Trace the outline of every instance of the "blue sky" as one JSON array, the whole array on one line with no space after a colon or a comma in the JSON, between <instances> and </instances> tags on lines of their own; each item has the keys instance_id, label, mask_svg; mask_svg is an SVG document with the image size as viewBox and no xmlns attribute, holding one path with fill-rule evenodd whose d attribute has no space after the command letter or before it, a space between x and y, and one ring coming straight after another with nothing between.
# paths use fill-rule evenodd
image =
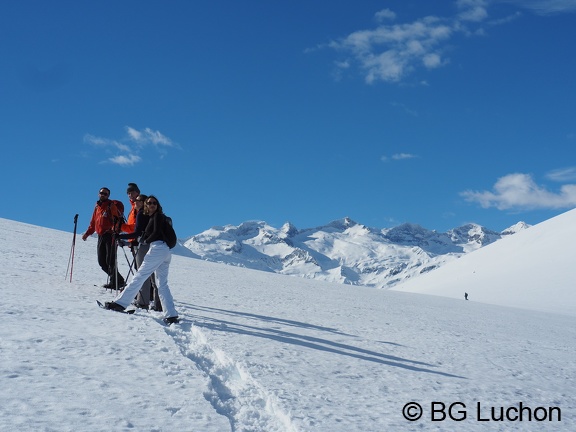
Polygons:
<instances>
[{"instance_id":1,"label":"blue sky","mask_svg":"<svg viewBox=\"0 0 576 432\"><path fill-rule=\"evenodd\" d=\"M168 1L24 1L0 3L0 102L3 200L0 217L66 230L73 229L73 215L79 213L79 232L85 231L100 187L109 186L114 197L127 203L126 183L137 182L143 193L156 194L175 223L179 237L191 236L215 225L236 224L249 220L264 220L277 228L288 220L300 228L315 227L346 216L366 225L385 229L407 221L442 232L472 221L499 231L521 220L534 224L576 207L576 55L576 0L344 1Z\"/></svg>"}]
</instances>

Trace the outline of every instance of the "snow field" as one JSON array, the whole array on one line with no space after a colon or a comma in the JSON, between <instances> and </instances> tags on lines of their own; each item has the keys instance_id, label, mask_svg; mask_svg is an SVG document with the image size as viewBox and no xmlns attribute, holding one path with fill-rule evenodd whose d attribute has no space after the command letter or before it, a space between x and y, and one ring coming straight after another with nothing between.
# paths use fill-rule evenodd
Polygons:
<instances>
[{"instance_id":1,"label":"snow field","mask_svg":"<svg viewBox=\"0 0 576 432\"><path fill-rule=\"evenodd\" d=\"M174 255L168 279L183 323L166 328L161 322L161 314L139 310L133 316L98 309L95 300L108 301L113 295L93 285L105 283L105 276L96 264L95 239L76 243L73 283L64 280L70 250L71 234L0 219L0 264L5 271L2 301L5 305L0 330L0 430L39 431L197 431L201 432L334 431L567 431L576 430L575 316L533 311L448 298L326 283L232 267ZM560 422L479 421L475 411L476 403L482 403L482 416L490 416L490 407L515 407L520 403L530 407L560 407L562 415ZM464 421L432 421L432 403L465 404L467 417ZM422 404L423 417L413 423L403 418L403 407L411 401ZM518 277L517 287L526 282ZM123 274L128 266L121 261Z\"/></svg>"}]
</instances>

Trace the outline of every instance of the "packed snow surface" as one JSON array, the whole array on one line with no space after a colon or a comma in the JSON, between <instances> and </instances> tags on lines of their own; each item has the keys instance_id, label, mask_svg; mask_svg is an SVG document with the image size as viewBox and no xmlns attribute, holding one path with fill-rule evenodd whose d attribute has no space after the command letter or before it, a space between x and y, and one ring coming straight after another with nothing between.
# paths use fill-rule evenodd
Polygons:
<instances>
[{"instance_id":1,"label":"packed snow surface","mask_svg":"<svg viewBox=\"0 0 576 432\"><path fill-rule=\"evenodd\" d=\"M96 239L76 240L72 281L67 273L73 234L0 219L0 264L3 271L2 301L4 306L0 330L0 431L200 431L205 432L344 431L576 431L576 335L575 290L553 291L574 284L573 272L549 275L555 282L539 288L556 301L546 303L547 312L511 307L474 302L483 287L476 284L470 301L463 300L464 285L458 299L315 281L206 262L183 255L173 255L169 281L183 323L166 327L159 313L138 310L133 316L99 309L95 300L110 301L114 296L100 287L107 279L96 263ZM502 273L495 280L507 302L511 291L526 297L535 295L529 272ZM118 256L123 274L127 274L128 262L121 249ZM414 422L404 418L419 414L416 404L422 405L422 417Z\"/></svg>"}]
</instances>

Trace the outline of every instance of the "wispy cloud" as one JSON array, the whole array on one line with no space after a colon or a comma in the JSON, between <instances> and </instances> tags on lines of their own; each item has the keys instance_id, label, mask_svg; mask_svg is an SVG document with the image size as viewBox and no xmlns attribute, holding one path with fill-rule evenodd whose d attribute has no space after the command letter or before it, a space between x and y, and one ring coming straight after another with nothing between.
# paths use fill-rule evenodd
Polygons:
<instances>
[{"instance_id":1,"label":"wispy cloud","mask_svg":"<svg viewBox=\"0 0 576 432\"><path fill-rule=\"evenodd\" d=\"M390 160L396 160L394 161L403 160L418 158L418 156L413 154L407 153L397 153L390 156L385 155L381 156L381 161L386 162Z\"/></svg>"},{"instance_id":2,"label":"wispy cloud","mask_svg":"<svg viewBox=\"0 0 576 432\"><path fill-rule=\"evenodd\" d=\"M119 140L99 137L89 134L84 135L84 142L96 147L103 149L111 155L104 161L106 162L123 166L132 166L144 160L140 154L148 147L154 147L160 154L163 158L167 148L180 148L172 140L158 131L155 131L149 128L138 130L126 125L126 136Z\"/></svg>"},{"instance_id":3,"label":"wispy cloud","mask_svg":"<svg viewBox=\"0 0 576 432\"><path fill-rule=\"evenodd\" d=\"M576 0L500 0L500 2L514 4L519 7L528 9L539 15L552 15L562 13L571 13L576 12Z\"/></svg>"},{"instance_id":4,"label":"wispy cloud","mask_svg":"<svg viewBox=\"0 0 576 432\"><path fill-rule=\"evenodd\" d=\"M400 109L407 114L414 117L418 117L419 115L417 111L410 108L405 105L405 104L397 102L391 102L390 105L392 106Z\"/></svg>"},{"instance_id":5,"label":"wispy cloud","mask_svg":"<svg viewBox=\"0 0 576 432\"><path fill-rule=\"evenodd\" d=\"M466 21L479 22L484 21L488 17L487 8L487 0L457 0L456 4L459 10L458 16L458 20L462 21Z\"/></svg>"},{"instance_id":6,"label":"wispy cloud","mask_svg":"<svg viewBox=\"0 0 576 432\"><path fill-rule=\"evenodd\" d=\"M143 145L151 144L155 146L174 147L173 142L167 137L158 131L154 131L149 128L145 128L143 131L139 131L131 127L126 126L126 129L129 136L134 142L138 144Z\"/></svg>"},{"instance_id":7,"label":"wispy cloud","mask_svg":"<svg viewBox=\"0 0 576 432\"><path fill-rule=\"evenodd\" d=\"M384 9L377 12L374 18L378 24L376 28L355 31L344 37L332 41L323 47L328 47L342 54L343 58L338 59L335 63L337 71L334 75L340 78L345 71L357 66L363 75L366 82L370 84L380 81L389 82L400 82L419 69L429 70L441 68L449 64L451 59L447 56L448 49L453 49L455 35L472 36L486 34L486 29L498 25L503 25L521 16L519 12L506 17L489 17L488 8L491 3L510 3L543 15L576 11L576 0L455 0L455 14L449 17L427 16L407 23L389 23L397 19L397 14L389 9Z\"/></svg>"},{"instance_id":8,"label":"wispy cloud","mask_svg":"<svg viewBox=\"0 0 576 432\"><path fill-rule=\"evenodd\" d=\"M128 154L130 155L121 155L109 158L108 160L113 163L118 165L127 166L131 166L141 161L141 157L133 154Z\"/></svg>"},{"instance_id":9,"label":"wispy cloud","mask_svg":"<svg viewBox=\"0 0 576 432\"><path fill-rule=\"evenodd\" d=\"M576 181L576 167L568 167L566 168L562 168L551 171L545 176L549 179L556 182L561 182Z\"/></svg>"},{"instance_id":10,"label":"wispy cloud","mask_svg":"<svg viewBox=\"0 0 576 432\"><path fill-rule=\"evenodd\" d=\"M378 11L375 15L375 17L376 21L381 22L387 20L394 20L396 17L396 13L395 13L389 9L385 9Z\"/></svg>"},{"instance_id":11,"label":"wispy cloud","mask_svg":"<svg viewBox=\"0 0 576 432\"><path fill-rule=\"evenodd\" d=\"M576 184L566 184L561 186L559 192L552 192L548 190L543 186L537 185L530 174L514 173L499 178L493 187L493 191L465 191L460 194L468 201L475 202L486 208L494 207L501 210L522 210L545 209L557 209L570 208L576 206ZM556 178L563 178L557 175Z\"/></svg>"},{"instance_id":12,"label":"wispy cloud","mask_svg":"<svg viewBox=\"0 0 576 432\"><path fill-rule=\"evenodd\" d=\"M115 148L120 151L125 152L129 152L131 147L119 141L105 138L97 137L89 134L85 134L84 141L96 147L103 147L101 148L110 147Z\"/></svg>"}]
</instances>

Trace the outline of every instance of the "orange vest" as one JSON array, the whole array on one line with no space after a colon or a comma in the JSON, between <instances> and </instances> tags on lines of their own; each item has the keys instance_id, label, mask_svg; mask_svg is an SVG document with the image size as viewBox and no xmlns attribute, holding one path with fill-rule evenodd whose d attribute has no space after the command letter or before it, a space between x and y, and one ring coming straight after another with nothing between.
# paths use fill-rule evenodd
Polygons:
<instances>
[{"instance_id":1,"label":"orange vest","mask_svg":"<svg viewBox=\"0 0 576 432\"><path fill-rule=\"evenodd\" d=\"M135 229L136 225L136 205L135 201L131 201L131 206L132 206L127 219L126 223L122 224L121 229L122 232L129 233L133 233Z\"/></svg>"}]
</instances>

